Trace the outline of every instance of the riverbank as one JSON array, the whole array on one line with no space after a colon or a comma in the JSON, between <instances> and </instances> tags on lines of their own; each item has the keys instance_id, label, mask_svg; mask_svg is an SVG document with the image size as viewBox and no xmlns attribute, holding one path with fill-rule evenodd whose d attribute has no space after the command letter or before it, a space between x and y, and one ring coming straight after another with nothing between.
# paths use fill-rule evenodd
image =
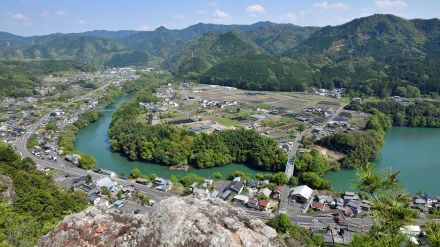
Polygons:
<instances>
[{"instance_id":1,"label":"riverbank","mask_svg":"<svg viewBox=\"0 0 440 247\"><path fill-rule=\"evenodd\" d=\"M262 171L256 170L242 164L231 164L217 167L201 169L190 168L188 171L178 170L169 170L169 167L157 164L137 161L132 161L118 153L112 151L109 142L108 131L112 118L113 113L119 106L128 101L131 97L131 95L125 95L116 99L114 103L107 106L98 119L98 120L81 129L76 135L75 144L76 149L87 154L94 156L97 162L95 167L112 170L122 177L127 177L132 169L137 168L144 174L148 175L153 173L162 177L169 177L173 175L179 178L191 173L195 173L199 176L206 177L212 177L213 172L220 172L224 177L235 171L239 171L250 174L265 173L269 173Z\"/></svg>"},{"instance_id":2,"label":"riverbank","mask_svg":"<svg viewBox=\"0 0 440 247\"><path fill-rule=\"evenodd\" d=\"M391 168L395 171L400 171L399 177L408 192L414 194L419 191L435 194L440 194L440 183L438 177L440 173L440 152L437 150L440 145L440 129L432 128L394 127L386 131L385 138L385 145L381 150L379 159L373 163L376 170L385 171ZM353 184L355 177L356 169L344 169L337 172L331 172L324 177L331 181L335 189L340 191L353 190Z\"/></svg>"}]
</instances>

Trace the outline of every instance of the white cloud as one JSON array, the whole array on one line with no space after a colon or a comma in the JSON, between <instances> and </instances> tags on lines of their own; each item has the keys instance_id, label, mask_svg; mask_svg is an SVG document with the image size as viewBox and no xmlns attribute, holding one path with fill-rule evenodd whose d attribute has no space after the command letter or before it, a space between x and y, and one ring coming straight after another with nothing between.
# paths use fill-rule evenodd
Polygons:
<instances>
[{"instance_id":1,"label":"white cloud","mask_svg":"<svg viewBox=\"0 0 440 247\"><path fill-rule=\"evenodd\" d=\"M210 6L216 8L214 7L218 7L218 5L215 1L211 1L209 4Z\"/></svg>"},{"instance_id":2,"label":"white cloud","mask_svg":"<svg viewBox=\"0 0 440 247\"><path fill-rule=\"evenodd\" d=\"M30 20L30 18L21 13L17 13L15 14L10 14L10 18L15 21L22 22L26 22Z\"/></svg>"},{"instance_id":3,"label":"white cloud","mask_svg":"<svg viewBox=\"0 0 440 247\"><path fill-rule=\"evenodd\" d=\"M60 16L65 16L66 15L65 11L61 10L58 10L54 12L55 15Z\"/></svg>"},{"instance_id":4,"label":"white cloud","mask_svg":"<svg viewBox=\"0 0 440 247\"><path fill-rule=\"evenodd\" d=\"M219 19L229 19L231 18L229 14L226 12L219 9L216 9L213 14L213 16Z\"/></svg>"},{"instance_id":5,"label":"white cloud","mask_svg":"<svg viewBox=\"0 0 440 247\"><path fill-rule=\"evenodd\" d=\"M84 25L88 23L84 20L79 20L78 19L77 24Z\"/></svg>"},{"instance_id":6,"label":"white cloud","mask_svg":"<svg viewBox=\"0 0 440 247\"><path fill-rule=\"evenodd\" d=\"M16 13L8 12L7 15L8 15L11 22L14 22L20 25L25 26L32 26L32 23L30 21L31 19L25 15L21 13Z\"/></svg>"},{"instance_id":7,"label":"white cloud","mask_svg":"<svg viewBox=\"0 0 440 247\"><path fill-rule=\"evenodd\" d=\"M350 8L350 6L344 3L339 2L333 3L331 4L326 1L322 1L324 2L316 3L313 6L314 11L315 10L346 10Z\"/></svg>"},{"instance_id":8,"label":"white cloud","mask_svg":"<svg viewBox=\"0 0 440 247\"><path fill-rule=\"evenodd\" d=\"M264 14L266 11L264 7L260 5L256 4L254 5L250 5L245 8L245 10L250 16L255 17L259 15Z\"/></svg>"},{"instance_id":9,"label":"white cloud","mask_svg":"<svg viewBox=\"0 0 440 247\"><path fill-rule=\"evenodd\" d=\"M376 0L374 3L377 7L382 8L403 8L407 7L407 3L403 2L405 1L395 0L396 1L388 0Z\"/></svg>"},{"instance_id":10,"label":"white cloud","mask_svg":"<svg viewBox=\"0 0 440 247\"><path fill-rule=\"evenodd\" d=\"M280 20L285 21L291 22L297 20L297 15L293 13L289 12L287 13L281 14L279 17Z\"/></svg>"}]
</instances>

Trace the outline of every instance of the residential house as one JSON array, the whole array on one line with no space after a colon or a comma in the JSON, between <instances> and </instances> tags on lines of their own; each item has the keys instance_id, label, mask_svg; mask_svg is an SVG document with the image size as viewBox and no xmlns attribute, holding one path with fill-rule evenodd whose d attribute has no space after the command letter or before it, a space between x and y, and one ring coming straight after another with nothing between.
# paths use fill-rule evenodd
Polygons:
<instances>
[{"instance_id":1,"label":"residential house","mask_svg":"<svg viewBox=\"0 0 440 247\"><path fill-rule=\"evenodd\" d=\"M247 207L257 209L259 208L259 204L257 199L255 198L251 198L251 200L250 198L246 204Z\"/></svg>"},{"instance_id":2,"label":"residential house","mask_svg":"<svg viewBox=\"0 0 440 247\"><path fill-rule=\"evenodd\" d=\"M345 216L350 217L354 215L352 208L348 206L338 206L336 209L343 213Z\"/></svg>"},{"instance_id":3,"label":"residential house","mask_svg":"<svg viewBox=\"0 0 440 247\"><path fill-rule=\"evenodd\" d=\"M416 196L415 198L414 196L413 203L419 205L423 205L427 204L427 202L425 198L422 198L418 196Z\"/></svg>"},{"instance_id":4,"label":"residential house","mask_svg":"<svg viewBox=\"0 0 440 247\"><path fill-rule=\"evenodd\" d=\"M154 181L154 182L156 185L160 185L167 184L169 181L166 179L160 177L156 177Z\"/></svg>"},{"instance_id":5,"label":"residential house","mask_svg":"<svg viewBox=\"0 0 440 247\"><path fill-rule=\"evenodd\" d=\"M115 172L108 170L100 168L96 168L98 169L94 169L94 172L108 176L112 178L116 177L117 176Z\"/></svg>"},{"instance_id":6,"label":"residential house","mask_svg":"<svg viewBox=\"0 0 440 247\"><path fill-rule=\"evenodd\" d=\"M325 204L318 201L313 201L311 205L311 209L312 208L319 211L324 211L326 206Z\"/></svg>"},{"instance_id":7,"label":"residential house","mask_svg":"<svg viewBox=\"0 0 440 247\"><path fill-rule=\"evenodd\" d=\"M301 185L303 186L298 186L294 188L293 192L291 193L291 197L295 200L299 202L304 203L308 201L312 195L313 191L311 188L306 185Z\"/></svg>"},{"instance_id":8,"label":"residential house","mask_svg":"<svg viewBox=\"0 0 440 247\"><path fill-rule=\"evenodd\" d=\"M254 188L258 188L259 186L259 182L258 180L250 179L248 180L246 180L246 185L249 187Z\"/></svg>"},{"instance_id":9,"label":"residential house","mask_svg":"<svg viewBox=\"0 0 440 247\"><path fill-rule=\"evenodd\" d=\"M172 183L166 183L168 184L163 184L159 185L156 189L163 191L169 191L172 187Z\"/></svg>"},{"instance_id":10,"label":"residential house","mask_svg":"<svg viewBox=\"0 0 440 247\"><path fill-rule=\"evenodd\" d=\"M108 188L108 189L113 191L115 188L117 184L118 183L112 180L108 177L104 177L96 182L96 186L99 188L103 188L104 187Z\"/></svg>"},{"instance_id":11,"label":"residential house","mask_svg":"<svg viewBox=\"0 0 440 247\"><path fill-rule=\"evenodd\" d=\"M351 200L358 200L360 199L358 195L353 192L345 191L347 192L344 192L343 198L345 202L347 202Z\"/></svg>"},{"instance_id":12,"label":"residential house","mask_svg":"<svg viewBox=\"0 0 440 247\"><path fill-rule=\"evenodd\" d=\"M196 182L195 182L191 184L189 188L190 188L193 193L195 188L196 189L199 184Z\"/></svg>"},{"instance_id":13,"label":"residential house","mask_svg":"<svg viewBox=\"0 0 440 247\"><path fill-rule=\"evenodd\" d=\"M141 178L136 178L135 182L139 184L145 185L149 187L153 186L152 185L152 182L149 180Z\"/></svg>"},{"instance_id":14,"label":"residential house","mask_svg":"<svg viewBox=\"0 0 440 247\"><path fill-rule=\"evenodd\" d=\"M127 187L123 187L121 190L124 194L129 195L131 195L134 191L134 187L125 186Z\"/></svg>"},{"instance_id":15,"label":"residential house","mask_svg":"<svg viewBox=\"0 0 440 247\"><path fill-rule=\"evenodd\" d=\"M267 211L269 207L269 201L265 200L259 200L258 205L259 205L259 209L265 211Z\"/></svg>"},{"instance_id":16,"label":"residential house","mask_svg":"<svg viewBox=\"0 0 440 247\"><path fill-rule=\"evenodd\" d=\"M221 194L220 198L226 201L227 200L229 200L230 196L231 198L232 192L231 190L226 190Z\"/></svg>"},{"instance_id":17,"label":"residential house","mask_svg":"<svg viewBox=\"0 0 440 247\"><path fill-rule=\"evenodd\" d=\"M361 208L360 202L352 200L351 200L346 203L346 206L348 206L352 209L354 213L359 214L362 210L362 206Z\"/></svg>"},{"instance_id":18,"label":"residential house","mask_svg":"<svg viewBox=\"0 0 440 247\"><path fill-rule=\"evenodd\" d=\"M120 207L123 206L124 202L121 198L120 200L116 200L115 203L114 201L112 205L116 207Z\"/></svg>"},{"instance_id":19,"label":"residential house","mask_svg":"<svg viewBox=\"0 0 440 247\"><path fill-rule=\"evenodd\" d=\"M239 203L245 204L249 201L249 197L244 195L237 195L234 197L234 201L241 202Z\"/></svg>"},{"instance_id":20,"label":"residential house","mask_svg":"<svg viewBox=\"0 0 440 247\"><path fill-rule=\"evenodd\" d=\"M204 187L212 185L213 181L212 179L204 179L204 181L202 187Z\"/></svg>"},{"instance_id":21,"label":"residential house","mask_svg":"<svg viewBox=\"0 0 440 247\"><path fill-rule=\"evenodd\" d=\"M267 197L268 198L269 198L272 192L271 191L271 190L265 187L263 188L262 188L258 191L258 195L262 195Z\"/></svg>"},{"instance_id":22,"label":"residential house","mask_svg":"<svg viewBox=\"0 0 440 247\"><path fill-rule=\"evenodd\" d=\"M226 192L228 190L237 194L239 194L243 191L244 185L242 182L238 181L233 181L228 184L228 185L225 189Z\"/></svg>"},{"instance_id":23,"label":"residential house","mask_svg":"<svg viewBox=\"0 0 440 247\"><path fill-rule=\"evenodd\" d=\"M89 202L95 206L97 205L101 198L99 195L95 194L89 194L88 197L87 196Z\"/></svg>"},{"instance_id":24,"label":"residential house","mask_svg":"<svg viewBox=\"0 0 440 247\"><path fill-rule=\"evenodd\" d=\"M280 199L283 192L284 188L283 186L276 186L273 190L271 194L272 198L276 199Z\"/></svg>"},{"instance_id":25,"label":"residential house","mask_svg":"<svg viewBox=\"0 0 440 247\"><path fill-rule=\"evenodd\" d=\"M437 197L436 196L432 196L426 193L424 194L424 198L428 204L437 203L438 201Z\"/></svg>"},{"instance_id":26,"label":"residential house","mask_svg":"<svg viewBox=\"0 0 440 247\"><path fill-rule=\"evenodd\" d=\"M258 121L261 120L265 119L266 117L266 116L258 114L254 114L250 116L252 118Z\"/></svg>"}]
</instances>

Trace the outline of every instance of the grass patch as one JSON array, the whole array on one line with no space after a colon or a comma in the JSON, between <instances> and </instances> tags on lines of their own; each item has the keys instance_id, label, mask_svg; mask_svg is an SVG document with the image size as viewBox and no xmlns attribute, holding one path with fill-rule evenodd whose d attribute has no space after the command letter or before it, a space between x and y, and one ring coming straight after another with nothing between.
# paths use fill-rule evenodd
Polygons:
<instances>
[{"instance_id":1,"label":"grass patch","mask_svg":"<svg viewBox=\"0 0 440 247\"><path fill-rule=\"evenodd\" d=\"M220 124L224 126L227 126L228 127L240 125L240 122L235 120L219 117L220 118L216 118L215 121L216 121Z\"/></svg>"}]
</instances>

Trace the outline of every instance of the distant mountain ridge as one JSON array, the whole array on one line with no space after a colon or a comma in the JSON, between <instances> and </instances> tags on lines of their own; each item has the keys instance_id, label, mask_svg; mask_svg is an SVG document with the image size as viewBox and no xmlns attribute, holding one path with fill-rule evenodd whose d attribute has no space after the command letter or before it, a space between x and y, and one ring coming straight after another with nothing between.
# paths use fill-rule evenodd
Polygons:
<instances>
[{"instance_id":1,"label":"distant mountain ridge","mask_svg":"<svg viewBox=\"0 0 440 247\"><path fill-rule=\"evenodd\" d=\"M98 30L74 34L54 34L42 36L22 37L7 33L0 33L0 57L14 59L20 58L43 59L73 59L81 62L111 66L144 65L159 66L170 71L178 77L195 80L206 83L217 83L245 88L276 90L301 90L311 86L331 88L336 87L343 87L358 94L387 96L395 93L398 87L416 86L423 92L440 93L440 20L436 19L423 20L417 19L409 20L391 15L376 14L371 16L355 19L339 26L313 27L301 27L291 24L278 24L270 22L260 22L249 25L224 25L199 23L180 30L171 30L161 26L153 31L112 31Z\"/></svg>"},{"instance_id":2,"label":"distant mountain ridge","mask_svg":"<svg viewBox=\"0 0 440 247\"><path fill-rule=\"evenodd\" d=\"M18 59L22 58L41 59L75 59L82 62L91 63L105 64L110 60L112 56L121 56L121 54L132 53L135 51L145 53L145 57L151 58L151 61L145 61L145 65L152 62L157 65L161 63L171 56L175 55L183 49L186 44L206 34L211 33L221 34L229 32L235 32L242 33L264 49L270 49L270 53L277 53L276 48L268 48L270 42L276 43L280 39L286 40L286 36L282 37L283 32L291 33L297 31L301 33L302 37L293 37L293 41L288 47L300 40L302 40L313 31L319 29L314 27L301 27L290 24L278 24L270 22L259 22L251 25L231 25L209 24L199 23L180 30L171 30L164 27L160 27L153 31L139 31L127 30L115 31L97 30L80 33L58 33L40 36L22 37L4 32L0 34L0 55L7 58ZM86 46L93 47L91 52L87 49L81 50L70 50L69 47L82 42ZM95 51L101 50L110 54L97 54ZM58 46L60 40L63 40L65 47Z\"/></svg>"}]
</instances>

